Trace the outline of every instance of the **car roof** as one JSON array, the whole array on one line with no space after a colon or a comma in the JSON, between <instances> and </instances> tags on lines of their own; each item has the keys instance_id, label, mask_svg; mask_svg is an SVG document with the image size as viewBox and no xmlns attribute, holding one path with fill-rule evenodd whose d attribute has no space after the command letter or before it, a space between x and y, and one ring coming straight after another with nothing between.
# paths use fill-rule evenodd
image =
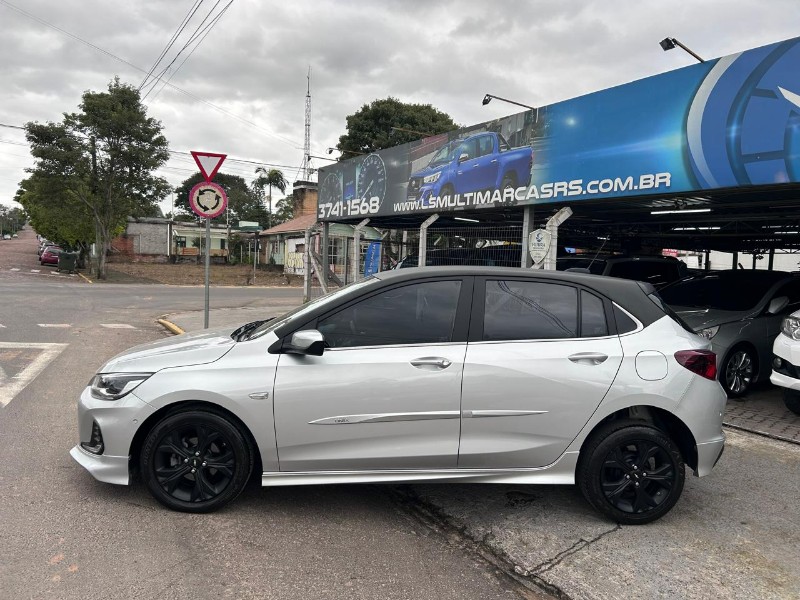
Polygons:
<instances>
[{"instance_id":1,"label":"car roof","mask_svg":"<svg viewBox=\"0 0 800 600\"><path fill-rule=\"evenodd\" d=\"M785 271L750 269L726 269L728 270L710 271L699 275L694 279L714 278L722 280L729 280L756 281L760 283L774 283L795 277L799 274Z\"/></svg>"}]
</instances>

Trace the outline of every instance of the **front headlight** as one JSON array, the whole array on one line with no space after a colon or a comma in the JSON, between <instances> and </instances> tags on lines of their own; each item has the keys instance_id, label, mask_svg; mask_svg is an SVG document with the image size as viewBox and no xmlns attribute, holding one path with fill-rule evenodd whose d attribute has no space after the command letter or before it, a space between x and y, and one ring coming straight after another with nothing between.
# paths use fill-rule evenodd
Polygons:
<instances>
[{"instance_id":1,"label":"front headlight","mask_svg":"<svg viewBox=\"0 0 800 600\"><path fill-rule=\"evenodd\" d=\"M800 340L800 318L792 316L785 317L781 324L781 332L792 339L796 340Z\"/></svg>"},{"instance_id":2,"label":"front headlight","mask_svg":"<svg viewBox=\"0 0 800 600\"><path fill-rule=\"evenodd\" d=\"M716 335L719 330L719 326L714 326L709 328L705 328L697 332L700 336L706 339L712 339Z\"/></svg>"},{"instance_id":3,"label":"front headlight","mask_svg":"<svg viewBox=\"0 0 800 600\"><path fill-rule=\"evenodd\" d=\"M105 400L116 400L123 397L132 391L153 374L151 373L99 373L94 376L90 383L92 396L98 399Z\"/></svg>"},{"instance_id":4,"label":"front headlight","mask_svg":"<svg viewBox=\"0 0 800 600\"><path fill-rule=\"evenodd\" d=\"M435 172L437 173L423 177L423 182L426 184L435 183L440 178L441 174L441 172Z\"/></svg>"}]
</instances>

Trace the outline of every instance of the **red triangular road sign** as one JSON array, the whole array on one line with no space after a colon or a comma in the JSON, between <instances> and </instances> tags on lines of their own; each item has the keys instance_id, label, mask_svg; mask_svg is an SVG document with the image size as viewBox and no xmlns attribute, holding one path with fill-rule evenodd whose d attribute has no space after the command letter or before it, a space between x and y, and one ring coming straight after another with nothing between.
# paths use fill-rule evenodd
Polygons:
<instances>
[{"instance_id":1,"label":"red triangular road sign","mask_svg":"<svg viewBox=\"0 0 800 600\"><path fill-rule=\"evenodd\" d=\"M190 151L193 157L206 181L210 182L216 174L221 166L227 155L217 153Z\"/></svg>"}]
</instances>

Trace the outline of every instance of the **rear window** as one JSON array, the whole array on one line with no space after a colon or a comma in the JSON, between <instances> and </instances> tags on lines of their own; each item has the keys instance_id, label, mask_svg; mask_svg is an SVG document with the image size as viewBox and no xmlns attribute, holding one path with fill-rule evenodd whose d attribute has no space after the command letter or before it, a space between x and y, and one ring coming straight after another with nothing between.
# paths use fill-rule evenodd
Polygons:
<instances>
[{"instance_id":1,"label":"rear window","mask_svg":"<svg viewBox=\"0 0 800 600\"><path fill-rule=\"evenodd\" d=\"M775 281L770 279L758 277L732 277L712 275L678 283L661 290L661 297L665 303L671 306L676 306L698 308L712 308L733 311L746 311L755 308Z\"/></svg>"},{"instance_id":2,"label":"rear window","mask_svg":"<svg viewBox=\"0 0 800 600\"><path fill-rule=\"evenodd\" d=\"M616 263L611 266L608 275L615 277L648 282L657 287L661 287L680 278L678 263L667 262L665 261L633 260Z\"/></svg>"}]
</instances>

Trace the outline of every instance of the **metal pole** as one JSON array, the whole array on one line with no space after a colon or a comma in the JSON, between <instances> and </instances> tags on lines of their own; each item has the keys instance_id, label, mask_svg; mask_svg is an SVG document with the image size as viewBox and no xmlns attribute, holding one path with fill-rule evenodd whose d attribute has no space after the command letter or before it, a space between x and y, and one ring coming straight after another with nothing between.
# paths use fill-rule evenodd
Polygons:
<instances>
[{"instance_id":1,"label":"metal pole","mask_svg":"<svg viewBox=\"0 0 800 600\"><path fill-rule=\"evenodd\" d=\"M256 274L256 269L258 253L258 237L257 233L253 233L253 252L252 256L253 260L253 280L252 282L255 286Z\"/></svg>"},{"instance_id":2,"label":"metal pole","mask_svg":"<svg viewBox=\"0 0 800 600\"><path fill-rule=\"evenodd\" d=\"M418 266L422 267L426 266L427 238L427 233L428 227L432 224L439 218L439 214L433 214L421 224L418 251Z\"/></svg>"},{"instance_id":3,"label":"metal pole","mask_svg":"<svg viewBox=\"0 0 800 600\"><path fill-rule=\"evenodd\" d=\"M311 284L312 280L311 273L311 262L310 258L311 254L311 234L313 226L305 229L304 242L304 297L303 302L305 303L311 301Z\"/></svg>"},{"instance_id":4,"label":"metal pole","mask_svg":"<svg viewBox=\"0 0 800 600\"><path fill-rule=\"evenodd\" d=\"M768 270L772 271L774 266L774 264L775 248L770 248L769 252L768 263Z\"/></svg>"},{"instance_id":5,"label":"metal pole","mask_svg":"<svg viewBox=\"0 0 800 600\"><path fill-rule=\"evenodd\" d=\"M532 260L529 249L529 238L530 234L533 230L534 216L534 209L533 205L524 207L523 212L522 247L521 268L530 268L532 265Z\"/></svg>"},{"instance_id":6,"label":"metal pole","mask_svg":"<svg viewBox=\"0 0 800 600\"><path fill-rule=\"evenodd\" d=\"M354 240L353 269L353 276L355 282L361 277L360 272L360 241L361 231L369 222L369 218L363 220L357 225L354 228L353 238Z\"/></svg>"},{"instance_id":7,"label":"metal pole","mask_svg":"<svg viewBox=\"0 0 800 600\"><path fill-rule=\"evenodd\" d=\"M204 275L205 290L204 326L207 330L209 326L209 281L210 259L210 219L206 218L205 251L205 277Z\"/></svg>"},{"instance_id":8,"label":"metal pole","mask_svg":"<svg viewBox=\"0 0 800 600\"><path fill-rule=\"evenodd\" d=\"M322 225L322 239L321 241L322 245L321 252L322 272L320 275L321 282L323 289L327 290L328 276L330 267L329 262L329 223L325 221Z\"/></svg>"}]
</instances>

